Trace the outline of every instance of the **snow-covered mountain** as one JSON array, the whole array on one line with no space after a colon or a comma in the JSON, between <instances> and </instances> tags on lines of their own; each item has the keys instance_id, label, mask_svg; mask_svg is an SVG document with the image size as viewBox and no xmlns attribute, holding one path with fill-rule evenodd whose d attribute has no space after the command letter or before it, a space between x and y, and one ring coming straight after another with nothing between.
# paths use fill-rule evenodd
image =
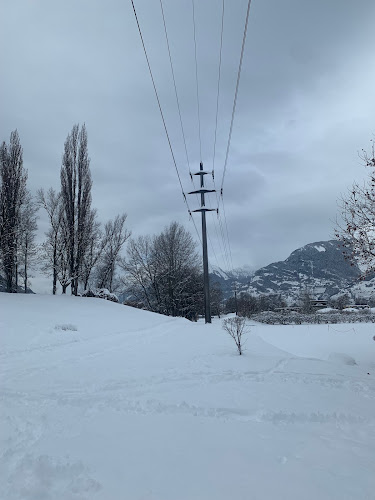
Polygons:
<instances>
[{"instance_id":1,"label":"snow-covered mountain","mask_svg":"<svg viewBox=\"0 0 375 500\"><path fill-rule=\"evenodd\" d=\"M294 251L286 260L273 263L260 269L253 273L243 273L238 276L232 276L228 272L226 280L223 275L212 274L212 281L219 281L223 288L225 297L230 296L234 287L239 291L257 295L262 294L282 294L286 299L293 300L300 296L301 291L307 288L314 297L326 299L335 295L343 293L348 293L353 296L368 296L373 289L374 285L371 280L359 284L358 280L360 272L358 267L345 260L339 242L334 240L310 243Z\"/></svg>"},{"instance_id":2,"label":"snow-covered mountain","mask_svg":"<svg viewBox=\"0 0 375 500\"><path fill-rule=\"evenodd\" d=\"M237 268L231 271L226 271L218 267L211 266L211 270L210 277L212 283L216 282L220 284L226 298L231 295L233 288L234 290L234 285L242 287L248 285L250 281L250 279L254 274L256 270L249 266L245 266L240 268Z\"/></svg>"}]
</instances>

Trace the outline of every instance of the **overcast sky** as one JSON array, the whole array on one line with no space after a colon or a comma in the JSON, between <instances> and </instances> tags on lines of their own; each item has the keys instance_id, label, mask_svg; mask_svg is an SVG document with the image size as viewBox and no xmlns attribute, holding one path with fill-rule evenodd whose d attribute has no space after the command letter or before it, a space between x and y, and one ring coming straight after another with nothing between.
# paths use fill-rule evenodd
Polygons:
<instances>
[{"instance_id":1,"label":"overcast sky","mask_svg":"<svg viewBox=\"0 0 375 500\"><path fill-rule=\"evenodd\" d=\"M256 268L287 257L291 251L307 243L332 238L337 199L354 180L360 181L367 174L356 153L362 148L368 148L375 129L374 0L253 0L251 9L231 145L224 185L224 199L234 268L246 265ZM1 2L0 59L0 139L8 141L11 130L18 129L24 151L24 164L29 173L28 187L35 193L38 187L59 189L59 175L64 140L75 123L86 123L93 180L93 204L103 222L119 213L128 212L128 226L134 235L158 232L173 219L181 222L196 235L184 203L151 83L130 0L9 0ZM163 0L191 168L193 172L200 168L192 13L191 0ZM196 6L197 56L201 125L202 157L206 170L212 170L222 0L198 0ZM179 121L163 27L159 0L134 0L185 192L192 190ZM247 4L247 0L226 0L215 179L219 188L221 183ZM216 217L212 212L208 217L210 263L226 268ZM188 196L191 209L198 208L196 197ZM200 214L194 214L195 222L200 229ZM216 207L216 197L211 195L209 204ZM207 186L212 189L212 179L206 175ZM41 235L46 228L41 215Z\"/></svg>"}]
</instances>

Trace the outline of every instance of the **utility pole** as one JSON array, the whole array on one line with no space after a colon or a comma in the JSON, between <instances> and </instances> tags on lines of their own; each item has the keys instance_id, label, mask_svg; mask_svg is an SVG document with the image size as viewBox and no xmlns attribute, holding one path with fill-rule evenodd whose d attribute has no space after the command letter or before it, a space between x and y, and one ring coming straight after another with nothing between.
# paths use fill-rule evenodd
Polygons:
<instances>
[{"instance_id":1,"label":"utility pole","mask_svg":"<svg viewBox=\"0 0 375 500\"><path fill-rule=\"evenodd\" d=\"M201 208L193 211L194 212L201 212L202 228L203 263L204 291L205 323L211 323L210 293L208 266L207 240L206 221L206 212L211 211L217 211L214 209L210 209L205 207L205 194L211 192L215 192L215 190L204 189L204 175L210 173L203 171L203 164L204 163L200 162L200 171L192 175L200 175L200 189L187 194L200 194L201 198Z\"/></svg>"}]
</instances>

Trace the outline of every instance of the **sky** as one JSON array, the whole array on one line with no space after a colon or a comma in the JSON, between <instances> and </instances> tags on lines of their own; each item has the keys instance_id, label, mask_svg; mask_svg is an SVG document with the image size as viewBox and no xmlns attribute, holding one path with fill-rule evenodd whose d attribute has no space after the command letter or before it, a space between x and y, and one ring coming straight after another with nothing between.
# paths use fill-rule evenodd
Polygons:
<instances>
[{"instance_id":1,"label":"sky","mask_svg":"<svg viewBox=\"0 0 375 500\"><path fill-rule=\"evenodd\" d=\"M357 153L363 148L368 149L375 132L375 79L373 21L375 14L375 3L371 0L252 0L234 123L223 187L224 210L220 202L220 220L214 212L207 214L210 264L226 269L246 266L257 268L285 258L295 249L308 243L333 238L338 199L354 181L361 182L368 175ZM28 187L34 194L39 187L59 189L59 175L64 142L74 123L86 124L93 181L93 204L102 223L125 211L128 215L127 223L134 236L159 232L173 220L181 222L199 241L183 198L149 74L130 0L13 0L1 2L0 15L3 21L0 33L0 140L8 141L12 130L18 128L24 152L24 165L28 172ZM198 116L192 0L163 0L163 4L189 159L187 163L167 49L159 0L134 0L184 192L195 190L188 173L198 171L200 159L209 173L214 169L216 189L221 187L247 6L247 0L225 0L225 8L216 151L213 162L222 0L195 1L196 40L200 126ZM45 216L40 212L38 239L42 241L47 225ZM200 207L195 195L186 195L191 211ZM206 203L213 208L217 207L216 195L210 194ZM206 175L206 187L213 190L212 176ZM192 215L200 233L200 213ZM229 235L229 245L223 243L220 221L224 236Z\"/></svg>"}]
</instances>

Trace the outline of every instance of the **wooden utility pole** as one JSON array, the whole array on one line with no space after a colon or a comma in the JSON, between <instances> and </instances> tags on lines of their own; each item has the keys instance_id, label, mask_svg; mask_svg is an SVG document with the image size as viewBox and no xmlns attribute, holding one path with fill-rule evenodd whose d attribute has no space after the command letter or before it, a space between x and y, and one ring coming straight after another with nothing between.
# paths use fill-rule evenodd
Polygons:
<instances>
[{"instance_id":1,"label":"wooden utility pole","mask_svg":"<svg viewBox=\"0 0 375 500\"><path fill-rule=\"evenodd\" d=\"M205 207L205 194L211 192L215 192L215 190L204 189L204 175L210 173L203 171L203 164L204 163L200 162L200 171L192 175L200 175L200 189L187 194L200 194L201 198L201 208L193 211L194 212L201 212L202 226L202 235L203 257L203 265L204 287L204 297L205 319L205 323L211 323L210 293L208 263L207 241L206 220L206 212L211 211L216 211L216 209L210 209Z\"/></svg>"}]
</instances>

